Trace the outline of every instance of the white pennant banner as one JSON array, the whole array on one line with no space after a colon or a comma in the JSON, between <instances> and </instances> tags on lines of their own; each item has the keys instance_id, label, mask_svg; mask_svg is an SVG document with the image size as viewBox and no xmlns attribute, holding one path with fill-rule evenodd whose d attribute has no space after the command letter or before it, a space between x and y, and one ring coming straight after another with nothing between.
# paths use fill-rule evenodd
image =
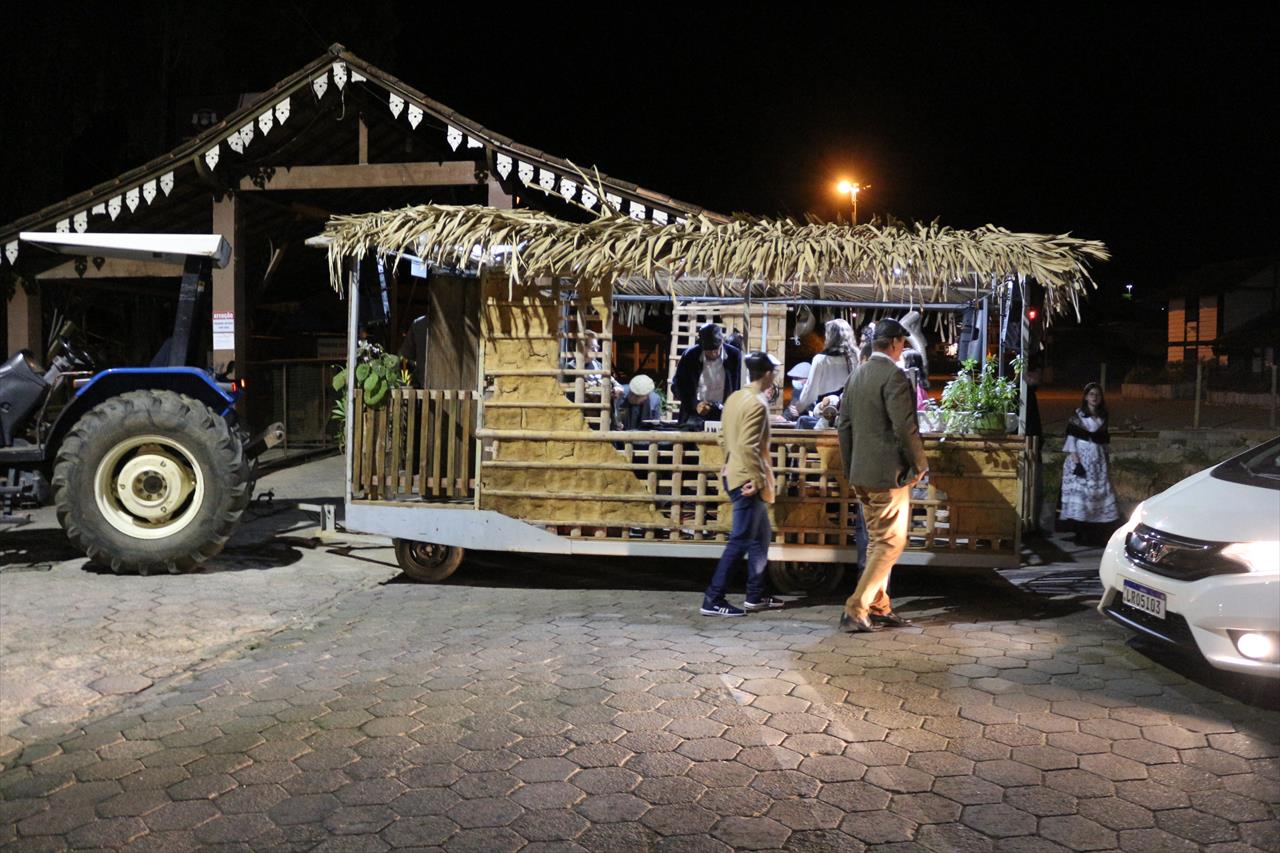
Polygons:
<instances>
[{"instance_id":1,"label":"white pennant banner","mask_svg":"<svg viewBox=\"0 0 1280 853\"><path fill-rule=\"evenodd\" d=\"M390 111L394 118L398 118L401 112L403 111L405 103L403 99L394 93L389 93L389 105Z\"/></svg>"},{"instance_id":2,"label":"white pennant banner","mask_svg":"<svg viewBox=\"0 0 1280 853\"><path fill-rule=\"evenodd\" d=\"M247 148L253 139L254 131L254 126L252 121L241 128L239 133L243 146Z\"/></svg>"},{"instance_id":3,"label":"white pennant banner","mask_svg":"<svg viewBox=\"0 0 1280 853\"><path fill-rule=\"evenodd\" d=\"M291 99L287 97L275 105L274 111L276 120L279 124L283 125L287 120L290 114L291 108Z\"/></svg>"},{"instance_id":4,"label":"white pennant banner","mask_svg":"<svg viewBox=\"0 0 1280 853\"><path fill-rule=\"evenodd\" d=\"M161 176L159 180L159 186L166 196L169 196L174 186L174 172L171 171Z\"/></svg>"},{"instance_id":5,"label":"white pennant banner","mask_svg":"<svg viewBox=\"0 0 1280 853\"><path fill-rule=\"evenodd\" d=\"M18 256L19 242L16 240L7 243L5 249L5 254L11 265L15 263Z\"/></svg>"},{"instance_id":6,"label":"white pennant banner","mask_svg":"<svg viewBox=\"0 0 1280 853\"><path fill-rule=\"evenodd\" d=\"M230 135L226 140L228 147L236 153L243 153L243 144L239 131Z\"/></svg>"},{"instance_id":7,"label":"white pennant banner","mask_svg":"<svg viewBox=\"0 0 1280 853\"><path fill-rule=\"evenodd\" d=\"M68 219L63 219L56 223L55 230L58 233L68 233L70 230L70 222Z\"/></svg>"},{"instance_id":8,"label":"white pennant banner","mask_svg":"<svg viewBox=\"0 0 1280 853\"><path fill-rule=\"evenodd\" d=\"M77 233L83 233L86 231L88 223L88 212L82 211L73 217L73 224Z\"/></svg>"},{"instance_id":9,"label":"white pennant banner","mask_svg":"<svg viewBox=\"0 0 1280 853\"><path fill-rule=\"evenodd\" d=\"M594 192L585 186L582 190L580 197L581 203L588 208L593 208L599 199Z\"/></svg>"},{"instance_id":10,"label":"white pennant banner","mask_svg":"<svg viewBox=\"0 0 1280 853\"><path fill-rule=\"evenodd\" d=\"M470 136L467 136L467 148L483 148L483 143L477 140Z\"/></svg>"},{"instance_id":11,"label":"white pennant banner","mask_svg":"<svg viewBox=\"0 0 1280 853\"><path fill-rule=\"evenodd\" d=\"M125 202L131 212L135 212L138 207L140 202L140 190L136 187L126 192L125 197Z\"/></svg>"},{"instance_id":12,"label":"white pennant banner","mask_svg":"<svg viewBox=\"0 0 1280 853\"><path fill-rule=\"evenodd\" d=\"M110 217L113 221L117 218L122 208L122 196L115 196L110 199L107 204L107 211Z\"/></svg>"},{"instance_id":13,"label":"white pennant banner","mask_svg":"<svg viewBox=\"0 0 1280 853\"><path fill-rule=\"evenodd\" d=\"M96 205L91 209L92 215L106 215L107 211L105 203L100 203Z\"/></svg>"},{"instance_id":14,"label":"white pennant banner","mask_svg":"<svg viewBox=\"0 0 1280 853\"><path fill-rule=\"evenodd\" d=\"M363 74L353 69L351 71L351 82L364 82L368 80Z\"/></svg>"},{"instance_id":15,"label":"white pennant banner","mask_svg":"<svg viewBox=\"0 0 1280 853\"><path fill-rule=\"evenodd\" d=\"M634 201L630 202L630 217L637 220L643 220L645 216L646 207Z\"/></svg>"},{"instance_id":16,"label":"white pennant banner","mask_svg":"<svg viewBox=\"0 0 1280 853\"><path fill-rule=\"evenodd\" d=\"M348 79L347 71L347 67L345 63L338 62L333 64L332 69L334 82L339 90L343 89Z\"/></svg>"},{"instance_id":17,"label":"white pennant banner","mask_svg":"<svg viewBox=\"0 0 1280 853\"><path fill-rule=\"evenodd\" d=\"M142 188L142 193L143 197L148 204L151 204L157 196L157 181L154 179L145 183Z\"/></svg>"},{"instance_id":18,"label":"white pennant banner","mask_svg":"<svg viewBox=\"0 0 1280 853\"><path fill-rule=\"evenodd\" d=\"M556 177L554 173L544 169L539 169L539 185L545 190L550 191L554 189Z\"/></svg>"},{"instance_id":19,"label":"white pennant banner","mask_svg":"<svg viewBox=\"0 0 1280 853\"><path fill-rule=\"evenodd\" d=\"M421 121L424 114L421 108L415 105L410 104L407 111L407 118L412 128L416 129L416 128Z\"/></svg>"},{"instance_id":20,"label":"white pennant banner","mask_svg":"<svg viewBox=\"0 0 1280 853\"><path fill-rule=\"evenodd\" d=\"M312 87L318 100L322 98L326 92L328 87L328 78L326 73L312 80Z\"/></svg>"},{"instance_id":21,"label":"white pennant banner","mask_svg":"<svg viewBox=\"0 0 1280 853\"><path fill-rule=\"evenodd\" d=\"M682 226L686 225L688 222L687 218L681 217L677 217L676 222L677 225Z\"/></svg>"},{"instance_id":22,"label":"white pennant banner","mask_svg":"<svg viewBox=\"0 0 1280 853\"><path fill-rule=\"evenodd\" d=\"M605 197L608 204L615 212L621 212L622 198L616 194L606 193Z\"/></svg>"},{"instance_id":23,"label":"white pennant banner","mask_svg":"<svg viewBox=\"0 0 1280 853\"><path fill-rule=\"evenodd\" d=\"M274 114L272 110L267 110L258 117L258 126L264 136L268 135L274 124Z\"/></svg>"},{"instance_id":24,"label":"white pennant banner","mask_svg":"<svg viewBox=\"0 0 1280 853\"><path fill-rule=\"evenodd\" d=\"M655 209L652 213L652 217L655 222L663 225L667 225L669 221L668 213L665 211Z\"/></svg>"},{"instance_id":25,"label":"white pennant banner","mask_svg":"<svg viewBox=\"0 0 1280 853\"><path fill-rule=\"evenodd\" d=\"M452 150L456 151L459 145L462 141L463 135L458 129L452 126L448 126L446 137L449 144Z\"/></svg>"},{"instance_id":26,"label":"white pennant banner","mask_svg":"<svg viewBox=\"0 0 1280 853\"><path fill-rule=\"evenodd\" d=\"M512 158L508 155L500 153L496 155L496 169L503 180L507 179L513 167L513 163Z\"/></svg>"},{"instance_id":27,"label":"white pennant banner","mask_svg":"<svg viewBox=\"0 0 1280 853\"><path fill-rule=\"evenodd\" d=\"M517 167L518 177L526 185L532 181L534 176L534 167L530 164L520 161Z\"/></svg>"},{"instance_id":28,"label":"white pennant banner","mask_svg":"<svg viewBox=\"0 0 1280 853\"><path fill-rule=\"evenodd\" d=\"M219 160L219 147L216 145L207 151L204 156L208 168L211 170L215 168Z\"/></svg>"},{"instance_id":29,"label":"white pennant banner","mask_svg":"<svg viewBox=\"0 0 1280 853\"><path fill-rule=\"evenodd\" d=\"M559 190L561 195L566 201L572 199L576 191L576 183L566 178L561 178Z\"/></svg>"}]
</instances>

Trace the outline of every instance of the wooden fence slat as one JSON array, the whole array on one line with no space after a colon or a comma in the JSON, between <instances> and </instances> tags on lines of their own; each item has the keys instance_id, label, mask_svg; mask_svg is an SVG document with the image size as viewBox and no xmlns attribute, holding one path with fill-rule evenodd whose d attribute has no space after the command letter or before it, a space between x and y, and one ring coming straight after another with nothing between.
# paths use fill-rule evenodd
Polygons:
<instances>
[{"instance_id":1,"label":"wooden fence slat","mask_svg":"<svg viewBox=\"0 0 1280 853\"><path fill-rule=\"evenodd\" d=\"M428 493L428 465L430 445L429 440L430 431L429 412L429 398L426 391L415 391L416 396L420 427L418 471L419 473L417 491L420 496L426 497Z\"/></svg>"},{"instance_id":2,"label":"wooden fence slat","mask_svg":"<svg viewBox=\"0 0 1280 853\"><path fill-rule=\"evenodd\" d=\"M416 437L416 427L418 415L416 404L416 392L411 389L404 390L403 410L406 426L406 432L404 444L404 459L400 493L405 494L410 494L414 492L414 484Z\"/></svg>"},{"instance_id":3,"label":"wooden fence slat","mask_svg":"<svg viewBox=\"0 0 1280 853\"><path fill-rule=\"evenodd\" d=\"M351 432L352 442L351 452L352 468L351 477L353 491L363 492L363 458L364 436L363 424L364 418L363 395L361 390L356 390L351 409L347 414L349 422L352 426Z\"/></svg>"},{"instance_id":4,"label":"wooden fence slat","mask_svg":"<svg viewBox=\"0 0 1280 853\"><path fill-rule=\"evenodd\" d=\"M375 473L374 462L377 439L375 435L376 418L374 410L365 409L364 414L364 423L362 428L364 432L364 486L366 494L372 497L376 496L375 485Z\"/></svg>"},{"instance_id":5,"label":"wooden fence slat","mask_svg":"<svg viewBox=\"0 0 1280 853\"><path fill-rule=\"evenodd\" d=\"M395 495L399 491L399 473L401 465L400 460L402 456L402 428L400 415L402 396L397 392L391 392L388 406L392 438L389 455L387 494Z\"/></svg>"},{"instance_id":6,"label":"wooden fence slat","mask_svg":"<svg viewBox=\"0 0 1280 853\"><path fill-rule=\"evenodd\" d=\"M444 435L444 440L447 444L446 463L446 494L451 497L455 495L456 491L457 421L458 415L457 408L459 401L452 390L445 390L444 395L447 420Z\"/></svg>"},{"instance_id":7,"label":"wooden fence slat","mask_svg":"<svg viewBox=\"0 0 1280 853\"><path fill-rule=\"evenodd\" d=\"M441 446L443 442L442 426L442 401L441 396L442 392L433 390L429 393L433 410L432 415L433 432L431 474L430 478L431 490L432 495L438 495L442 492L440 480L441 460Z\"/></svg>"},{"instance_id":8,"label":"wooden fence slat","mask_svg":"<svg viewBox=\"0 0 1280 853\"><path fill-rule=\"evenodd\" d=\"M472 467L470 463L473 434L473 423L475 415L475 392L462 392L461 409L462 413L460 454L461 494L465 496L470 496L473 488Z\"/></svg>"}]
</instances>

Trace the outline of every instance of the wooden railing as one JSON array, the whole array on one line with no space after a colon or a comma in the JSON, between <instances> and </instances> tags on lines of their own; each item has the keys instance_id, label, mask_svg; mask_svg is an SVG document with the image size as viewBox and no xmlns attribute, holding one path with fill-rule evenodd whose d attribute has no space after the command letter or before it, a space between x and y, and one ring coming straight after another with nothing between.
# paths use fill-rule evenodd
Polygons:
<instances>
[{"instance_id":1,"label":"wooden railing","mask_svg":"<svg viewBox=\"0 0 1280 853\"><path fill-rule=\"evenodd\" d=\"M355 399L352 457L352 488L354 499L391 500L466 501L474 499L476 480L476 426L478 410L477 392L458 390L419 390L402 388L389 391L389 399L377 408L365 407L362 392L357 391Z\"/></svg>"}]
</instances>

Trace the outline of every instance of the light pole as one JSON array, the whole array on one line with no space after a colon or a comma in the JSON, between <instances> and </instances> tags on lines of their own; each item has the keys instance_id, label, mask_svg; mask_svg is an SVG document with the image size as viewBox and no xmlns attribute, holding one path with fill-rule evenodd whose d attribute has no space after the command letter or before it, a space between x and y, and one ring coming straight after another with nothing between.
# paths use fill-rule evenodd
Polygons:
<instances>
[{"instance_id":1,"label":"light pole","mask_svg":"<svg viewBox=\"0 0 1280 853\"><path fill-rule=\"evenodd\" d=\"M842 180L837 184L837 189L840 194L850 196L852 203L852 224L856 225L857 219L857 213L858 195L861 190L869 189L871 185L862 185L857 182L851 182L847 180Z\"/></svg>"}]
</instances>

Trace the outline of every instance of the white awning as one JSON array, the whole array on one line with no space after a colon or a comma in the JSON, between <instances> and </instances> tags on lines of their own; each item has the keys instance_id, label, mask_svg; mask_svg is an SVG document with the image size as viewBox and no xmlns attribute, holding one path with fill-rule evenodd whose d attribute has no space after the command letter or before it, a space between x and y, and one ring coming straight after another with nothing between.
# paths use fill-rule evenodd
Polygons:
<instances>
[{"instance_id":1,"label":"white awning","mask_svg":"<svg viewBox=\"0 0 1280 853\"><path fill-rule=\"evenodd\" d=\"M20 241L62 254L77 256L93 256L163 262L181 266L188 257L210 258L216 267L223 268L230 262L231 247L220 234L77 233L57 232L22 232L19 236Z\"/></svg>"}]
</instances>

